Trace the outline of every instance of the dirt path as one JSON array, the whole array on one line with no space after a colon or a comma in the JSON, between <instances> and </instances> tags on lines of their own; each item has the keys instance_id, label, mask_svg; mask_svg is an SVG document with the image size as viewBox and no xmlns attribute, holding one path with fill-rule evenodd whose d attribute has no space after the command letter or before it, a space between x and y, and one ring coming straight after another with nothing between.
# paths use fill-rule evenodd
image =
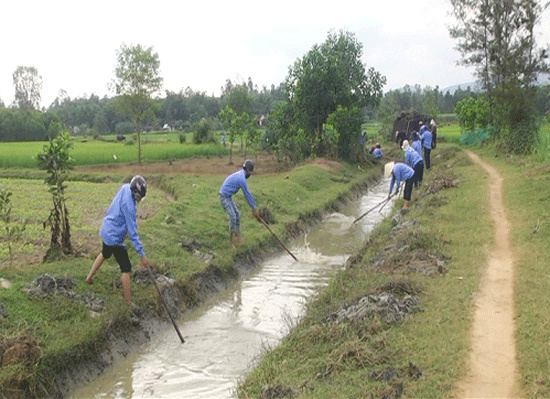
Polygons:
<instances>
[{"instance_id":1,"label":"dirt path","mask_svg":"<svg viewBox=\"0 0 550 399\"><path fill-rule=\"evenodd\" d=\"M516 356L514 310L513 295L514 261L509 239L510 225L507 218L502 196L502 187L503 179L497 170L482 160L475 154L468 151L468 155L473 161L482 166L489 175L489 182L491 217L494 224L495 240L488 257L488 262L481 283L480 290L476 295L476 309L471 334L471 350L468 373L465 379L458 384L459 393L458 398L519 398Z\"/></svg>"}]
</instances>

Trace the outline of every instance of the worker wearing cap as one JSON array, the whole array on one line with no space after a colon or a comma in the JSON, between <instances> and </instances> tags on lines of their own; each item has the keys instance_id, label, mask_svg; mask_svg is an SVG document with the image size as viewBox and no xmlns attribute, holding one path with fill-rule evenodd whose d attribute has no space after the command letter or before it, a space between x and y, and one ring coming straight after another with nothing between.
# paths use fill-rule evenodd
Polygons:
<instances>
[{"instance_id":1,"label":"worker wearing cap","mask_svg":"<svg viewBox=\"0 0 550 399\"><path fill-rule=\"evenodd\" d=\"M432 134L424 124L420 129L421 140L424 154L424 160L426 169L429 170L431 166L431 162L430 158L431 156L432 142Z\"/></svg>"},{"instance_id":2,"label":"worker wearing cap","mask_svg":"<svg viewBox=\"0 0 550 399\"><path fill-rule=\"evenodd\" d=\"M130 279L131 265L126 247L124 245L124 241L127 235L128 235L135 249L141 257L142 264L148 268L148 260L143 249L137 229L137 209L136 205L146 196L147 186L145 179L141 175L137 175L132 178L130 183L122 186L116 195L107 211L102 224L100 235L103 241L103 245L102 250L96 259L86 279L87 284L93 283L95 273L99 270L105 259L110 258L113 254L121 270L121 278L124 296L128 305L132 306L131 296Z\"/></svg>"},{"instance_id":3,"label":"worker wearing cap","mask_svg":"<svg viewBox=\"0 0 550 399\"><path fill-rule=\"evenodd\" d=\"M236 238L236 244L239 245L242 243L240 229L240 213L232 197L240 189L242 189L246 200L252 209L252 214L258 221L260 217L253 197L248 188L246 180L250 177L254 169L254 163L250 160L245 160L242 170L237 171L227 177L221 187L219 192L221 205L229 216L229 239L231 247L235 245L234 238Z\"/></svg>"},{"instance_id":4,"label":"worker wearing cap","mask_svg":"<svg viewBox=\"0 0 550 399\"><path fill-rule=\"evenodd\" d=\"M408 166L412 167L414 171L413 180L414 186L417 187L422 182L423 178L423 172L424 168L422 156L410 146L406 139L403 143L402 149L405 153L405 162Z\"/></svg>"},{"instance_id":5,"label":"worker wearing cap","mask_svg":"<svg viewBox=\"0 0 550 399\"><path fill-rule=\"evenodd\" d=\"M410 203L412 194L414 169L407 165L398 161L393 168L391 175L392 177L388 197L388 201L391 197L391 195L394 184L396 183L396 190L394 195L398 195L399 191L400 183L403 179L405 181L404 198L404 203L403 210L407 211Z\"/></svg>"}]
</instances>

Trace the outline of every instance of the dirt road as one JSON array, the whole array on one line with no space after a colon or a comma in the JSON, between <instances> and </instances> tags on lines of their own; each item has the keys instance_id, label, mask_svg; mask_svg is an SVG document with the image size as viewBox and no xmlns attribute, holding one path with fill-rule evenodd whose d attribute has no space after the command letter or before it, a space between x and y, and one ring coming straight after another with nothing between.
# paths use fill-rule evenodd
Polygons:
<instances>
[{"instance_id":1,"label":"dirt road","mask_svg":"<svg viewBox=\"0 0 550 399\"><path fill-rule=\"evenodd\" d=\"M476 309L471 334L471 350L468 375L463 381L459 382L456 398L518 398L522 396L519 390L516 359L514 310L513 295L514 263L513 255L510 249L510 225L507 218L502 196L503 179L497 170L482 160L475 154L468 151L468 156L489 174L489 185L491 216L495 235L494 243L488 255L488 262L484 270L479 291L476 295Z\"/></svg>"}]
</instances>

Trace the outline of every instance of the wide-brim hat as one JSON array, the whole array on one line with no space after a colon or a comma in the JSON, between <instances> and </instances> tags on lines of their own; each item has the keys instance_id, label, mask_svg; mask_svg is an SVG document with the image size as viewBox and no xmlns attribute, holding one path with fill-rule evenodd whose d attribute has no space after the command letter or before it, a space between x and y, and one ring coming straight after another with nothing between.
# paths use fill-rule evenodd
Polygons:
<instances>
[{"instance_id":1,"label":"wide-brim hat","mask_svg":"<svg viewBox=\"0 0 550 399\"><path fill-rule=\"evenodd\" d=\"M395 164L395 162L390 162L386 164L384 168L384 177L389 177L391 174L394 168Z\"/></svg>"}]
</instances>

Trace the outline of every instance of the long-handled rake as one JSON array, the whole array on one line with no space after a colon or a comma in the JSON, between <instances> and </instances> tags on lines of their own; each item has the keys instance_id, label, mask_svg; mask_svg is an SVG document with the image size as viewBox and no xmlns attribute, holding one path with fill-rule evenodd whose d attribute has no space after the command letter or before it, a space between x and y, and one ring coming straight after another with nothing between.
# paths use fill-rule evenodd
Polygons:
<instances>
[{"instance_id":1,"label":"long-handled rake","mask_svg":"<svg viewBox=\"0 0 550 399\"><path fill-rule=\"evenodd\" d=\"M285 250L293 257L295 261L299 261L298 260L295 255L290 252L290 251L285 245L279 238L272 230L264 220L260 217L258 219L270 232L278 241Z\"/></svg>"},{"instance_id":2,"label":"long-handled rake","mask_svg":"<svg viewBox=\"0 0 550 399\"><path fill-rule=\"evenodd\" d=\"M172 315L169 310L168 306L165 300L155 279L149 267L150 266L145 266L148 272L149 276L159 295L162 303L171 320L172 323L181 341L181 344L185 342L183 337Z\"/></svg>"}]
</instances>

